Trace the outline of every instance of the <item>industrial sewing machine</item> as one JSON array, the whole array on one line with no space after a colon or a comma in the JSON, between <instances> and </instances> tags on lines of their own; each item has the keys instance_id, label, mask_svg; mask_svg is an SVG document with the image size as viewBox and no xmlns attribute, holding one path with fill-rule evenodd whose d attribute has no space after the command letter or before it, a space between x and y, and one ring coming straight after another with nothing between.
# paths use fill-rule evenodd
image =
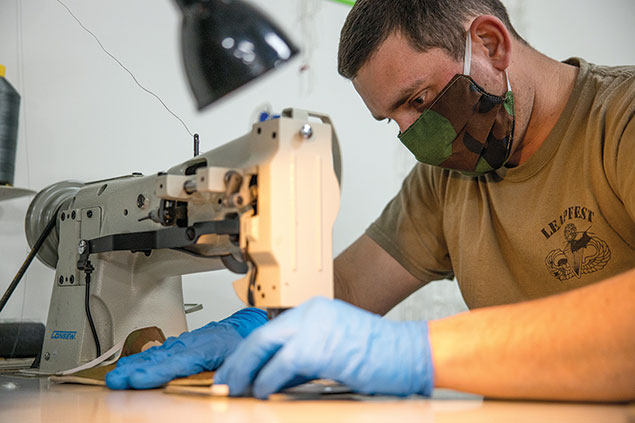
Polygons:
<instances>
[{"instance_id":1,"label":"industrial sewing machine","mask_svg":"<svg viewBox=\"0 0 635 423\"><path fill-rule=\"evenodd\" d=\"M31 247L51 218L56 218L56 226L38 254L39 259L56 270L40 366L41 371L52 372L69 369L96 358L98 347L103 352L119 342L133 329L151 325L160 327L168 337L187 330L182 293L181 275L226 268L244 276L234 283L235 291L245 304L268 309L271 316L317 295L333 298L332 229L339 206L340 159L338 142L328 117L295 109L286 109L280 118L255 124L250 133L218 148L195 157L164 172L147 176L137 174L89 183L66 181L52 185L38 193L30 205L26 219L27 238Z\"/></svg>"}]
</instances>

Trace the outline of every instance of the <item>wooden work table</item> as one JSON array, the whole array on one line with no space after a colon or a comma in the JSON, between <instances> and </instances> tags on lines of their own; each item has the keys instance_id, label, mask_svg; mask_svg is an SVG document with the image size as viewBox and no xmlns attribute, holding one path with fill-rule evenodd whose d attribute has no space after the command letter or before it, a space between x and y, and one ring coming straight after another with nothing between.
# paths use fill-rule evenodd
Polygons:
<instances>
[{"instance_id":1,"label":"wooden work table","mask_svg":"<svg viewBox=\"0 0 635 423\"><path fill-rule=\"evenodd\" d=\"M635 407L631 405L498 401L484 400L480 397L445 391L436 391L432 399L402 399L390 397L367 397L356 400L271 400L265 401L249 398L218 398L197 396L166 394L160 390L138 391L111 391L104 387L53 383L44 378L28 378L3 375L0 379L0 423L60 422L69 423L103 422L114 423L125 422L172 423L209 422L328 422L379 422L398 423L410 421L425 422L585 422L635 422Z\"/></svg>"}]
</instances>

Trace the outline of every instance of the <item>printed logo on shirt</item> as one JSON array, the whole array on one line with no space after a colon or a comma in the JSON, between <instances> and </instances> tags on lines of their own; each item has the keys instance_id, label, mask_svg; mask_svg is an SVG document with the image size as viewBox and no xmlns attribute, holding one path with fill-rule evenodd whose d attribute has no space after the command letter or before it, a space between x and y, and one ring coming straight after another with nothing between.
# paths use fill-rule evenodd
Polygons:
<instances>
[{"instance_id":1,"label":"printed logo on shirt","mask_svg":"<svg viewBox=\"0 0 635 423\"><path fill-rule=\"evenodd\" d=\"M611 250L606 242L590 231L593 224L593 217L595 213L585 207L575 206L567 208L556 220L552 221L540 231L548 240L562 229L563 247L551 250L545 259L546 266L552 276L563 282L574 277L579 278L584 274L592 273L604 269L611 257ZM575 219L575 223L570 221Z\"/></svg>"}]
</instances>

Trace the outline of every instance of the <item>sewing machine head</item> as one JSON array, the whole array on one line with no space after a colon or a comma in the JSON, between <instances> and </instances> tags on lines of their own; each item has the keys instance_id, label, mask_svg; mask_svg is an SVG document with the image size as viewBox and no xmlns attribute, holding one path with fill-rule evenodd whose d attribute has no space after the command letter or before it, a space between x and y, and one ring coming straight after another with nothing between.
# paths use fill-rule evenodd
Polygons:
<instances>
[{"instance_id":1,"label":"sewing machine head","mask_svg":"<svg viewBox=\"0 0 635 423\"><path fill-rule=\"evenodd\" d=\"M27 239L32 246L50 218L57 216L57 226L37 255L43 262L56 269L54 285L41 359L41 370L53 372L68 369L95 358L98 348L102 353L120 341L133 329L151 325L160 327L168 337L187 330L180 275L227 268L244 276L233 284L237 294L248 305L266 308L273 314L299 304L313 296L333 297L332 229L339 205L339 147L328 117L288 108L280 118L255 124L247 135L158 174L146 176L138 174L89 183L61 182L42 190L31 203L26 218Z\"/></svg>"}]
</instances>

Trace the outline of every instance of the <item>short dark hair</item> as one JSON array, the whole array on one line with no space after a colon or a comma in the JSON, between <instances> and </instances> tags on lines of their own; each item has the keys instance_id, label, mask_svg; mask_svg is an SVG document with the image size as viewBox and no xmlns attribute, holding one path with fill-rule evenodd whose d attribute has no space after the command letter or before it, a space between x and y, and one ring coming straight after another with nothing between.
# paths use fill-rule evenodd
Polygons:
<instances>
[{"instance_id":1,"label":"short dark hair","mask_svg":"<svg viewBox=\"0 0 635 423\"><path fill-rule=\"evenodd\" d=\"M363 65L367 62L389 35L400 31L413 47L422 52L434 47L442 48L457 59L463 57L465 46L465 23L471 17L486 14L495 16L503 22L514 37L525 43L512 26L505 7L499 0L357 0L346 20L341 32L338 56L338 73L349 79L353 79Z\"/></svg>"}]
</instances>

